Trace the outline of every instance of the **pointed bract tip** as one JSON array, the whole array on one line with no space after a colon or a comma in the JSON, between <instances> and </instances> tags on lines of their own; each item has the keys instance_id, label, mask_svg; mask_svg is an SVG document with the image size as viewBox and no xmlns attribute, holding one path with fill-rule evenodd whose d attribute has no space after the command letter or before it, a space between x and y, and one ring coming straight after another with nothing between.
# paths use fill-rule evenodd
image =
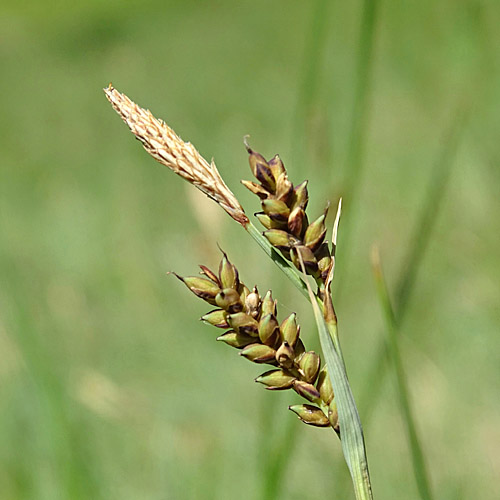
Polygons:
<instances>
[{"instance_id":1,"label":"pointed bract tip","mask_svg":"<svg viewBox=\"0 0 500 500\"><path fill-rule=\"evenodd\" d=\"M248 153L250 154L252 151L252 150L248 142L248 140L250 137L250 135L248 134L243 137L243 142Z\"/></svg>"},{"instance_id":2,"label":"pointed bract tip","mask_svg":"<svg viewBox=\"0 0 500 500\"><path fill-rule=\"evenodd\" d=\"M229 260L227 256L227 254L222 248L218 242L216 244L219 250L223 255L226 259L227 260Z\"/></svg>"},{"instance_id":3,"label":"pointed bract tip","mask_svg":"<svg viewBox=\"0 0 500 500\"><path fill-rule=\"evenodd\" d=\"M165 274L168 275L173 275L178 279L183 282L184 282L184 278L176 273L177 272L171 271L169 271Z\"/></svg>"},{"instance_id":4,"label":"pointed bract tip","mask_svg":"<svg viewBox=\"0 0 500 500\"><path fill-rule=\"evenodd\" d=\"M338 228L341 215L342 207L342 197L340 197L338 204L337 211L334 223L332 235L332 244L335 248L337 244Z\"/></svg>"}]
</instances>

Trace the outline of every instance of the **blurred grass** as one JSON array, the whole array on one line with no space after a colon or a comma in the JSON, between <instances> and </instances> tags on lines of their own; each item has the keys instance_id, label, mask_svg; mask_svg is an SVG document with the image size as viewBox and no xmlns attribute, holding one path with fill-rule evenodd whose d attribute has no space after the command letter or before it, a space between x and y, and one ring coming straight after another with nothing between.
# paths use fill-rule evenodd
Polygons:
<instances>
[{"instance_id":1,"label":"blurred grass","mask_svg":"<svg viewBox=\"0 0 500 500\"><path fill-rule=\"evenodd\" d=\"M196 320L206 310L164 272L195 273L196 263L216 264L218 241L240 268L243 279L263 290L272 286L282 315L296 309L310 348L316 348L313 322L304 299L295 292L240 229L232 226L228 218L189 194L187 186L148 158L109 107L100 89L110 82L167 121L207 157L213 156L225 178L251 214L255 201L237 183L248 171L242 137L249 132L254 147L267 155L280 152L294 180L310 177L311 213L322 210L325 198L337 199L348 159L354 67L361 3L337 4L331 9L316 92L309 115L309 138L305 146L306 162L296 160L289 148L307 30L311 6L298 2L194 2L3 2L0 19L1 109L0 132L0 492L8 499L106 498L258 498L261 403L276 398L251 382L259 371L214 341L214 336ZM499 217L499 34L500 8L494 0L425 2L417 4L381 3L373 79L371 126L366 138L364 179L359 188L349 254L338 254L339 269L349 260L337 307L344 351L355 396L379 344L380 314L369 268L368 251L374 240L380 242L389 283L396 276L446 121L460 94L471 96L470 132L460 148L452 178L408 308L404 329L417 344L402 343L408 382L438 499L497 498L496 479L500 473L497 388L500 377L499 307L500 237L496 228ZM366 437L375 498L417 498L398 408L390 388L384 384L373 409L373 422ZM282 484L285 499L330 497L346 471L340 452L322 432L295 423L300 439ZM294 396L283 394L273 407L279 430L268 429L269 440L293 418L287 409ZM332 462L337 462L338 477L331 477Z\"/></svg>"},{"instance_id":2,"label":"blurred grass","mask_svg":"<svg viewBox=\"0 0 500 500\"><path fill-rule=\"evenodd\" d=\"M427 182L427 188L416 217L396 283L394 295L394 307L392 306L394 318L394 329L399 332L403 327L404 321L420 269L440 213L441 206L446 198L447 191L459 145L463 135L468 112L462 103L459 111L455 112L448 130L444 133L440 152ZM388 348L387 341L383 339L377 354L373 356L373 364L367 371L366 381L361 396L363 411L366 416L365 425L369 425L369 418L385 377Z\"/></svg>"},{"instance_id":3,"label":"blurred grass","mask_svg":"<svg viewBox=\"0 0 500 500\"><path fill-rule=\"evenodd\" d=\"M401 410L401 418L406 428L408 447L411 453L414 474L419 493L422 500L430 500L434 498L431 492L431 488L424 456L425 454L421 446L421 441L415 423L415 414L410 399L403 358L402 359L399 339L398 324L383 274L383 269L378 249L374 248L372 265L382 311L385 315L387 335L387 343L393 368Z\"/></svg>"}]
</instances>

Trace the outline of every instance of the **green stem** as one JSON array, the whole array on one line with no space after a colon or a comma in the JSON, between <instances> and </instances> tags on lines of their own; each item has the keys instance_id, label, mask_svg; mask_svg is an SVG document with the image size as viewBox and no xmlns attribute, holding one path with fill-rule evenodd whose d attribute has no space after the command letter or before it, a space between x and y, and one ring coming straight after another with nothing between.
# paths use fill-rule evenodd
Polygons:
<instances>
[{"instance_id":1,"label":"green stem","mask_svg":"<svg viewBox=\"0 0 500 500\"><path fill-rule=\"evenodd\" d=\"M329 8L333 5L329 0L316 0L310 26L308 30L303 58L298 95L293 121L292 146L291 144L292 157L295 165L300 166L304 165L305 155L307 148L308 132L311 113L318 92L321 70L321 61L324 51L327 34Z\"/></svg>"},{"instance_id":2,"label":"green stem","mask_svg":"<svg viewBox=\"0 0 500 500\"><path fill-rule=\"evenodd\" d=\"M362 426L351 388L347 376L344 363L334 344L334 337L338 343L337 328L332 329L333 323L327 324L317 300L314 299L311 289L309 288L313 310L318 329L321 346L335 394L335 399L338 409L342 450L352 479L356 500L373 500Z\"/></svg>"},{"instance_id":3,"label":"green stem","mask_svg":"<svg viewBox=\"0 0 500 500\"><path fill-rule=\"evenodd\" d=\"M393 311L398 331L403 324L419 272L445 197L456 155L468 117L469 109L466 105L461 105L453 114L453 118L441 141L443 145L436 163L432 167L425 194L419 209L419 214L413 226L404 260L395 286ZM360 400L362 404L360 409L366 426L371 418L371 413L375 407L374 403L379 396L381 387L386 374L387 346L384 338L367 371L366 382Z\"/></svg>"},{"instance_id":4,"label":"green stem","mask_svg":"<svg viewBox=\"0 0 500 500\"><path fill-rule=\"evenodd\" d=\"M374 39L378 10L378 0L364 0L363 5L361 25L358 43L359 49L356 62L353 106L350 126L345 178L343 189L343 198L349 210L343 222L342 253L346 256L350 250L350 244L355 217L357 200L362 184L362 179L364 167L364 151L368 130L370 106L370 91L372 84L372 67L374 59ZM340 275L346 277L349 260L346 260Z\"/></svg>"},{"instance_id":5,"label":"green stem","mask_svg":"<svg viewBox=\"0 0 500 500\"><path fill-rule=\"evenodd\" d=\"M380 262L377 255L373 265L373 269L377 286L378 294L385 317L388 334L388 345L391 357L394 364L398 389L398 393L403 419L406 425L407 435L412 456L414 472L420 496L424 500L433 500L423 454L414 419L411 407L407 383L406 376L399 347L399 341L397 329L397 322L384 278Z\"/></svg>"},{"instance_id":6,"label":"green stem","mask_svg":"<svg viewBox=\"0 0 500 500\"><path fill-rule=\"evenodd\" d=\"M342 450L352 479L356 500L373 500L362 426L352 391L347 376L346 368L340 353L340 346L338 339L337 322L329 310L333 306L326 301L331 297L325 297L323 302L318 295L314 295L308 282L306 282L308 292L318 330L321 347L335 395L335 401L337 405L339 421ZM302 272L306 274L305 265L299 252L299 256ZM335 346L334 338L337 342L338 350ZM328 320L324 317L328 316Z\"/></svg>"}]
</instances>

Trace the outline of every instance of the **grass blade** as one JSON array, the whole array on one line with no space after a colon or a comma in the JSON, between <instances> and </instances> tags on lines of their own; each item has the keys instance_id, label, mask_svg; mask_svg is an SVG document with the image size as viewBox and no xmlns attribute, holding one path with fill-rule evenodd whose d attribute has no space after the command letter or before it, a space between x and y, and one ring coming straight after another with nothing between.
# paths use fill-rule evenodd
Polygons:
<instances>
[{"instance_id":1,"label":"grass blade","mask_svg":"<svg viewBox=\"0 0 500 500\"><path fill-rule=\"evenodd\" d=\"M327 0L317 0L315 5L309 30L307 36L301 75L301 79L293 122L292 144L291 145L292 157L295 165L303 165L305 156L308 124L311 110L318 90L318 84L320 72L320 64L323 53L327 32L328 10L332 3Z\"/></svg>"},{"instance_id":2,"label":"grass blade","mask_svg":"<svg viewBox=\"0 0 500 500\"><path fill-rule=\"evenodd\" d=\"M374 46L374 37L378 11L378 0L365 0L363 4L362 20L358 44L359 48L356 64L354 100L352 114L346 165L348 169L342 190L343 196L349 208L347 216L343 223L342 251L347 256L350 243L353 222L355 215L356 200L360 189L364 163L364 149L368 127L370 103L369 94L372 82L372 70ZM344 263L342 274L346 276L348 261Z\"/></svg>"},{"instance_id":3,"label":"grass blade","mask_svg":"<svg viewBox=\"0 0 500 500\"><path fill-rule=\"evenodd\" d=\"M292 418L287 418L285 422L280 421L279 425L284 427L280 430L276 440L261 439L267 444L261 454L261 460L262 464L261 471L263 475L262 488L263 486L261 500L276 500L285 494L282 487L284 477L293 454L292 453L301 434L302 433L296 432L297 420ZM266 401L266 405L265 412L270 415L269 419L278 420L277 413L273 413Z\"/></svg>"},{"instance_id":4,"label":"grass blade","mask_svg":"<svg viewBox=\"0 0 500 500\"><path fill-rule=\"evenodd\" d=\"M399 336L397 330L397 321L392 307L382 269L379 253L376 249L373 254L373 260L372 265L378 292L379 299L385 318L390 356L394 366L396 377L398 394L403 420L405 424L409 446L411 451L414 474L420 495L423 500L432 500L433 496L431 493L430 484L427 473L423 454L415 424L415 421L411 407L406 376L404 369L399 346Z\"/></svg>"},{"instance_id":5,"label":"grass blade","mask_svg":"<svg viewBox=\"0 0 500 500\"><path fill-rule=\"evenodd\" d=\"M448 184L454 160L467 118L467 110L459 110L454 116L452 124L446 132L443 142L444 146L439 156L438 165L433 169L426 191L427 195L423 201L421 210L409 243L407 254L403 262L402 271L396 287L395 306L397 313L395 318L398 325L402 323L418 272L424 255L430 239L430 235L435 225L437 219L436 215L440 209L444 198L443 194Z\"/></svg>"},{"instance_id":6,"label":"grass blade","mask_svg":"<svg viewBox=\"0 0 500 500\"><path fill-rule=\"evenodd\" d=\"M420 213L415 223L408 247L395 288L394 318L398 328L402 325L424 255L431 237L450 177L456 154L467 118L467 111L460 110L455 115L451 125L443 141L443 147L436 165L432 170L427 186L426 195L422 201ZM387 346L385 340L380 346L372 364L368 371L367 382L360 399L362 405L361 412L367 425L371 416L371 409L375 407L374 403L378 397L385 375L385 369L387 357Z\"/></svg>"}]
</instances>

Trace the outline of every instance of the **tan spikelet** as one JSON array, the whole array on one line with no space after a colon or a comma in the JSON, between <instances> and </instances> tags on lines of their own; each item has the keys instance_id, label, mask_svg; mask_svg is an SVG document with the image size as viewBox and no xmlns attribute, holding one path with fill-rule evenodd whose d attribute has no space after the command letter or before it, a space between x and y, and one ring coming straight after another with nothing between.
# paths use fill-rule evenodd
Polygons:
<instances>
[{"instance_id":1,"label":"tan spikelet","mask_svg":"<svg viewBox=\"0 0 500 500\"><path fill-rule=\"evenodd\" d=\"M103 89L109 101L134 134L142 143L147 152L159 162L169 168L195 186L216 202L235 220L244 226L248 223L248 219L238 201L222 179L213 161L209 164L199 153L191 143L185 142L163 121L154 117L151 112L140 107L123 94L118 91L110 84L108 88Z\"/></svg>"}]
</instances>

